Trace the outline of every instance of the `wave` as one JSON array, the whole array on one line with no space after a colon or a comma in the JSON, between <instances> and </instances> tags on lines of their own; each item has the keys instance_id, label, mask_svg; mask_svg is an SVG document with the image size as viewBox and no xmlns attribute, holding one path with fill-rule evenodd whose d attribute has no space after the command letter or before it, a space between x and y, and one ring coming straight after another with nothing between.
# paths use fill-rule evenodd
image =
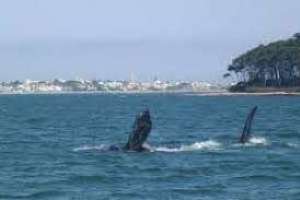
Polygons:
<instances>
[{"instance_id":1,"label":"wave","mask_svg":"<svg viewBox=\"0 0 300 200\"><path fill-rule=\"evenodd\" d=\"M300 144L289 142L287 144L288 147L297 148L299 145Z\"/></svg>"},{"instance_id":2,"label":"wave","mask_svg":"<svg viewBox=\"0 0 300 200\"><path fill-rule=\"evenodd\" d=\"M181 152L188 151L207 150L217 150L221 147L221 143L211 140L207 140L209 141L197 142L196 142L190 145L181 145L180 147L174 148L162 146L155 147L148 145L150 144L145 144L146 148L151 150L149 151L152 152ZM109 150L109 145L103 144L99 144L101 145L86 145L72 149L76 152L83 151L94 151L92 150L100 151L104 151Z\"/></svg>"},{"instance_id":3,"label":"wave","mask_svg":"<svg viewBox=\"0 0 300 200\"><path fill-rule=\"evenodd\" d=\"M263 137L251 137L248 142L244 143L246 144L238 143L237 143L232 146L238 146L236 147L243 146L265 146L269 145L269 143L267 139Z\"/></svg>"},{"instance_id":4,"label":"wave","mask_svg":"<svg viewBox=\"0 0 300 200\"><path fill-rule=\"evenodd\" d=\"M220 149L223 145L223 144L214 140L206 140L208 141L196 142L195 142L189 145L182 145L178 147L160 146L151 146L147 144L143 145L150 150L150 152L180 152L197 151L202 150L211 151L220 150ZM232 145L237 147L244 146L266 146L270 144L270 143L266 138L262 137L251 137L247 143L244 144L238 143ZM76 152L81 151L109 151L109 149L110 145L105 144L101 144L99 145L86 145L72 149ZM295 147L299 146L296 144L290 144L287 146Z\"/></svg>"},{"instance_id":5,"label":"wave","mask_svg":"<svg viewBox=\"0 0 300 200\"><path fill-rule=\"evenodd\" d=\"M47 198L45 199L51 198L49 199L54 199L54 197L62 197L66 195L66 192L55 190L44 190L46 191L41 191L30 194L22 195L6 195L0 194L0 199L43 199Z\"/></svg>"},{"instance_id":6,"label":"wave","mask_svg":"<svg viewBox=\"0 0 300 200\"><path fill-rule=\"evenodd\" d=\"M183 145L177 148L161 147L152 147L153 150L157 152L180 152L189 151L206 150L216 150L220 149L221 145L221 144L217 142L212 140L207 140L209 141L197 142L196 142L190 145Z\"/></svg>"},{"instance_id":7,"label":"wave","mask_svg":"<svg viewBox=\"0 0 300 200\"><path fill-rule=\"evenodd\" d=\"M262 137L251 137L248 143L250 144L259 145L268 145L268 142L266 138Z\"/></svg>"},{"instance_id":8,"label":"wave","mask_svg":"<svg viewBox=\"0 0 300 200\"><path fill-rule=\"evenodd\" d=\"M102 144L100 145L86 145L79 147L73 149L73 151L77 152L80 151L89 151L96 150L101 151L107 149L107 145Z\"/></svg>"}]
</instances>

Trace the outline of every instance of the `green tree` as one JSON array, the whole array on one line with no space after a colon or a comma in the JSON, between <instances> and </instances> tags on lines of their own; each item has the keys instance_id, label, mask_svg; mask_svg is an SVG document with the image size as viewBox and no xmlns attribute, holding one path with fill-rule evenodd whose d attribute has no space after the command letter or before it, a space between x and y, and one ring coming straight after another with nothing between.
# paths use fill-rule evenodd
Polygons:
<instances>
[{"instance_id":1,"label":"green tree","mask_svg":"<svg viewBox=\"0 0 300 200\"><path fill-rule=\"evenodd\" d=\"M232 60L232 63L228 67L228 73L223 75L228 78L229 74L235 74L239 83L238 85L249 86L278 87L285 86L300 86L300 33L296 33L293 37L286 40L279 41L271 43L267 45L260 45L256 48L252 49Z\"/></svg>"}]
</instances>

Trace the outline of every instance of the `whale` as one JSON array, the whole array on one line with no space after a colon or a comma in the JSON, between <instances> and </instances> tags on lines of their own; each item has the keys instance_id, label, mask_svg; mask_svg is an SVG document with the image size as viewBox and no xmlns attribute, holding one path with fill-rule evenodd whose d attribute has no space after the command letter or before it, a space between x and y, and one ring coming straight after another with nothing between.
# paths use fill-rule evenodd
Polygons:
<instances>
[{"instance_id":1,"label":"whale","mask_svg":"<svg viewBox=\"0 0 300 200\"><path fill-rule=\"evenodd\" d=\"M109 148L110 151L121 151L119 150L128 151L141 152L146 151L150 151L149 147L146 144L147 139L152 129L152 124L151 117L149 109L145 109L145 110L137 114L130 133L129 134L127 142L123 147L120 147L116 145L111 145Z\"/></svg>"},{"instance_id":2,"label":"whale","mask_svg":"<svg viewBox=\"0 0 300 200\"><path fill-rule=\"evenodd\" d=\"M148 150L144 145L151 131L152 127L152 123L149 109L147 109L137 115L135 120L133 126L131 133L129 135L127 144L125 145L123 149L133 151L143 151Z\"/></svg>"},{"instance_id":3,"label":"whale","mask_svg":"<svg viewBox=\"0 0 300 200\"><path fill-rule=\"evenodd\" d=\"M108 150L110 151L141 152L147 151L151 151L150 147L146 143L147 139L149 136L151 132L152 128L152 122L150 113L149 109L145 109L145 110L137 114L134 121L131 132L129 134L128 139L126 144L122 146L118 145L113 145L109 146ZM249 140L251 136L251 131L254 117L258 108L257 106L253 106L255 107L251 108L249 113L248 114L244 124L243 130L241 136L240 134L239 143L243 144L249 142Z\"/></svg>"},{"instance_id":4,"label":"whale","mask_svg":"<svg viewBox=\"0 0 300 200\"><path fill-rule=\"evenodd\" d=\"M251 111L249 112L245 121L242 133L240 137L239 142L243 144L247 142L249 142L249 140L251 136L251 132L253 120L258 107L256 106L255 106L249 110Z\"/></svg>"}]
</instances>

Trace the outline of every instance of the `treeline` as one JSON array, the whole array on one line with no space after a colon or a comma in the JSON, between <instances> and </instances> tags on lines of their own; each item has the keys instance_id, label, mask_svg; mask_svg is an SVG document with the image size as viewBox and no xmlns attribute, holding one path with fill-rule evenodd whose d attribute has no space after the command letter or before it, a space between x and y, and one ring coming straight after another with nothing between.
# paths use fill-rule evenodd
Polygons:
<instances>
[{"instance_id":1,"label":"treeline","mask_svg":"<svg viewBox=\"0 0 300 200\"><path fill-rule=\"evenodd\" d=\"M234 59L228 67L228 73L224 74L224 77L234 76L235 75L238 81L238 84L232 87L231 90L242 90L248 87L254 86L255 87L291 87L300 86L300 33L296 33L293 37L286 40L279 41L271 43L267 45L261 45L245 53Z\"/></svg>"}]
</instances>

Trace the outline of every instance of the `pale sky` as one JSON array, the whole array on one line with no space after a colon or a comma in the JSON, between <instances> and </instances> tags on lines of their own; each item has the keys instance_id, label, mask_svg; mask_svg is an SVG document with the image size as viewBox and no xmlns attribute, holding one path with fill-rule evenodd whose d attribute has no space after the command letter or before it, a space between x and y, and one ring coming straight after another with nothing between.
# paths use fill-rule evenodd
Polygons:
<instances>
[{"instance_id":1,"label":"pale sky","mask_svg":"<svg viewBox=\"0 0 300 200\"><path fill-rule=\"evenodd\" d=\"M77 78L96 79L129 79L131 74L138 80L149 80L156 76L164 80L197 80L220 81L227 66L234 57L259 44L289 37L296 32L300 32L300 1L296 0L171 0L23 0L0 0L0 82L14 79L37 79L41 80L58 78L69 79Z\"/></svg>"}]
</instances>

